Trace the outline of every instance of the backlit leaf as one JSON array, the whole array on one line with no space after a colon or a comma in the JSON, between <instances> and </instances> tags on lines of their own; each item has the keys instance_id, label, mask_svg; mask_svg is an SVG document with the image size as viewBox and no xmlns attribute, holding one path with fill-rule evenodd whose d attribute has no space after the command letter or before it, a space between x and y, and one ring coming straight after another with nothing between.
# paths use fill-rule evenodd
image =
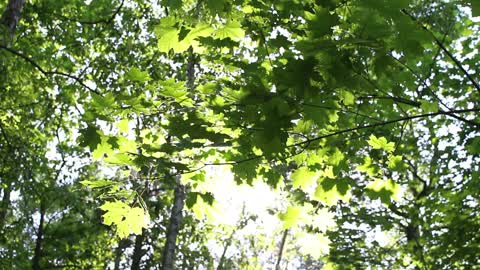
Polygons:
<instances>
[{"instance_id":1,"label":"backlit leaf","mask_svg":"<svg viewBox=\"0 0 480 270\"><path fill-rule=\"evenodd\" d=\"M292 180L292 184L294 188L299 188L303 190L307 190L315 183L316 177L316 173L311 171L306 167L300 167L300 168L294 171L291 176Z\"/></svg>"},{"instance_id":2,"label":"backlit leaf","mask_svg":"<svg viewBox=\"0 0 480 270\"><path fill-rule=\"evenodd\" d=\"M231 38L233 41L240 41L245 36L245 32L242 28L240 23L235 21L231 21L226 24L215 30L214 33L215 37L221 39Z\"/></svg>"},{"instance_id":3,"label":"backlit leaf","mask_svg":"<svg viewBox=\"0 0 480 270\"><path fill-rule=\"evenodd\" d=\"M126 78L133 81L144 82L151 80L150 76L149 76L148 72L144 71L142 71L139 69L135 67L131 69L130 70L126 75Z\"/></svg>"},{"instance_id":4,"label":"backlit leaf","mask_svg":"<svg viewBox=\"0 0 480 270\"><path fill-rule=\"evenodd\" d=\"M393 152L395 149L395 144L392 142L388 142L386 138L384 137L377 138L376 136L372 134L369 139L368 144L374 149L381 149L387 152Z\"/></svg>"},{"instance_id":5,"label":"backlit leaf","mask_svg":"<svg viewBox=\"0 0 480 270\"><path fill-rule=\"evenodd\" d=\"M106 212L103 215L103 223L109 226L116 226L116 233L120 238L124 238L128 237L132 233L138 235L142 233L142 228L146 228L149 224L150 220L149 215L142 208L138 207L131 207L127 204L123 202L119 201L115 201L111 202L106 202L99 208Z\"/></svg>"}]
</instances>

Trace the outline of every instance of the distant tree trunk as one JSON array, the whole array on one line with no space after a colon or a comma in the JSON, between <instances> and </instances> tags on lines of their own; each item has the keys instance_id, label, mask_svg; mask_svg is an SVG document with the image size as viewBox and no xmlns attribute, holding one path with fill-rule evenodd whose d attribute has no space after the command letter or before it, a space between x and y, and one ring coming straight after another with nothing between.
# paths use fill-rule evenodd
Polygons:
<instances>
[{"instance_id":1,"label":"distant tree trunk","mask_svg":"<svg viewBox=\"0 0 480 270\"><path fill-rule=\"evenodd\" d=\"M279 270L281 269L280 266L283 254L284 246L285 248L286 239L288 234L288 230L285 230L283 234L282 239L281 241L279 250L276 264L275 269L275 270Z\"/></svg>"},{"instance_id":2,"label":"distant tree trunk","mask_svg":"<svg viewBox=\"0 0 480 270\"><path fill-rule=\"evenodd\" d=\"M174 266L176 244L176 240L183 217L182 212L184 207L185 195L185 188L180 182L180 176L176 176L176 186L174 192L174 200L173 205L171 210L171 214L167 231L165 247L164 248L162 262L162 270L172 270Z\"/></svg>"},{"instance_id":3,"label":"distant tree trunk","mask_svg":"<svg viewBox=\"0 0 480 270\"><path fill-rule=\"evenodd\" d=\"M10 194L11 192L9 187L7 187L3 189L3 195L2 200L0 206L0 233L3 229L4 225L6 221L6 218L9 206L10 206Z\"/></svg>"},{"instance_id":4,"label":"distant tree trunk","mask_svg":"<svg viewBox=\"0 0 480 270\"><path fill-rule=\"evenodd\" d=\"M44 233L44 223L45 211L45 207L43 202L41 202L40 209L40 219L38 228L36 236L36 242L33 259L32 260L32 269L35 270L40 270L40 262L42 250L42 244Z\"/></svg>"},{"instance_id":5,"label":"distant tree trunk","mask_svg":"<svg viewBox=\"0 0 480 270\"><path fill-rule=\"evenodd\" d=\"M226 242L221 256L219 262L218 267L217 265L217 270L221 270L224 269L224 265L223 267L225 261L227 249L228 249L232 242L233 237L235 233L235 229L231 234L229 238Z\"/></svg>"},{"instance_id":6,"label":"distant tree trunk","mask_svg":"<svg viewBox=\"0 0 480 270\"><path fill-rule=\"evenodd\" d=\"M3 36L0 36L0 45L9 46L12 38L15 33L20 17L21 11L25 3L25 0L10 0L5 10L2 15L1 19L0 24L4 25L8 31L9 36L10 35L9 39L5 40ZM0 206L0 232L2 231L4 226L6 217L10 203L10 195L11 191L9 187L3 189L3 195L2 200ZM0 128L2 128L2 132L4 132L2 127L0 122ZM0 62L0 66L2 65L3 59ZM4 133L5 140L8 140ZM0 69L0 73L4 70ZM0 35L4 33L0 33Z\"/></svg>"},{"instance_id":7,"label":"distant tree trunk","mask_svg":"<svg viewBox=\"0 0 480 270\"><path fill-rule=\"evenodd\" d=\"M115 250L114 268L114 270L120 270L120 267L121 257L123 249L119 243L118 247Z\"/></svg>"},{"instance_id":8,"label":"distant tree trunk","mask_svg":"<svg viewBox=\"0 0 480 270\"><path fill-rule=\"evenodd\" d=\"M144 254L144 250L142 249L144 240L145 238L145 230L142 230L142 234L136 236L135 241L134 247L134 251L132 257L132 259L131 270L138 270L142 269L140 267L141 259Z\"/></svg>"},{"instance_id":9,"label":"distant tree trunk","mask_svg":"<svg viewBox=\"0 0 480 270\"><path fill-rule=\"evenodd\" d=\"M130 246L131 243L129 239L121 239L118 244L118 245L115 250L114 266L114 270L118 270L123 269L120 264L122 259L123 251L126 247Z\"/></svg>"},{"instance_id":10,"label":"distant tree trunk","mask_svg":"<svg viewBox=\"0 0 480 270\"><path fill-rule=\"evenodd\" d=\"M12 38L15 33L18 24L20 19L21 12L26 1L27 0L10 0L5 11L4 12L1 19L2 24L4 24L7 28L11 37Z\"/></svg>"},{"instance_id":11,"label":"distant tree trunk","mask_svg":"<svg viewBox=\"0 0 480 270\"><path fill-rule=\"evenodd\" d=\"M181 176L177 175L176 177L174 195L174 200L171 212L170 220L169 225L167 231L166 243L164 248L162 261L162 270L172 270L174 265L175 259L176 240L183 217L182 212L184 207L185 199L185 187L180 183ZM193 49L191 46L188 51L189 53L187 65L187 87L193 91L195 79L195 58L193 54Z\"/></svg>"}]
</instances>

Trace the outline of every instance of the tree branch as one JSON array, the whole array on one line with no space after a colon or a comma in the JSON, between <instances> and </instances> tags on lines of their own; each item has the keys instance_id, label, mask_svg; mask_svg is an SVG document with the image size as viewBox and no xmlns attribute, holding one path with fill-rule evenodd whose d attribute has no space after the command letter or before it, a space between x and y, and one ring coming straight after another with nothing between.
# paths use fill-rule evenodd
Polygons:
<instances>
[{"instance_id":1,"label":"tree branch","mask_svg":"<svg viewBox=\"0 0 480 270\"><path fill-rule=\"evenodd\" d=\"M415 22L432 36L435 42L447 55L463 73L473 85L478 92L480 93L480 86L475 80L467 71L463 66L461 62L452 54L436 36L427 28L424 25L417 21L417 19L407 11L403 8L401 12L408 16Z\"/></svg>"},{"instance_id":2,"label":"tree branch","mask_svg":"<svg viewBox=\"0 0 480 270\"><path fill-rule=\"evenodd\" d=\"M457 113L480 112L480 109L476 108L472 109L467 109L447 111L440 111L432 113L422 114L404 117L400 118L376 123L367 125L359 126L352 128L345 129L336 131L331 133L319 136L313 138L305 139L304 141L286 146L288 148L302 146L302 151L296 153L290 157L297 155L305 151L309 144L322 139L344 134L355 131L377 127L412 120L421 118L437 116L442 115L449 116L455 118L453 114ZM197 171L207 166L237 165L246 162L262 158L265 156L263 155L256 155L240 160L223 162L211 163L204 163L204 165L191 171L186 172L182 172L182 174ZM273 158L276 160L281 160L286 158ZM474 123L477 125L479 123Z\"/></svg>"},{"instance_id":3,"label":"tree branch","mask_svg":"<svg viewBox=\"0 0 480 270\"><path fill-rule=\"evenodd\" d=\"M286 240L288 233L288 229L284 230L281 242L280 244L280 248L278 254L277 260L275 268L275 270L279 270L281 269L280 264L282 259L284 247L285 247Z\"/></svg>"},{"instance_id":4,"label":"tree branch","mask_svg":"<svg viewBox=\"0 0 480 270\"><path fill-rule=\"evenodd\" d=\"M54 71L46 70L43 68L32 59L24 54L17 51L6 46L0 44L0 48L5 50L12 54L21 58L32 65L36 69L41 72L44 76L48 77L52 75L57 75L72 79L83 87L90 91L95 93L101 95L98 91L88 86L78 77L73 75L58 71Z\"/></svg>"}]
</instances>

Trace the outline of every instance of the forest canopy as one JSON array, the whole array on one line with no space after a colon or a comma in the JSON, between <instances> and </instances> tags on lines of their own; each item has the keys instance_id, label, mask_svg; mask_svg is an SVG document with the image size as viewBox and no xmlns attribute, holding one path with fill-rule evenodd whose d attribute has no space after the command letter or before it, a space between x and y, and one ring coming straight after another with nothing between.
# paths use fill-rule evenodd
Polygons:
<instances>
[{"instance_id":1,"label":"forest canopy","mask_svg":"<svg viewBox=\"0 0 480 270\"><path fill-rule=\"evenodd\" d=\"M0 4L0 269L316 269L480 269L480 169L480 53L480 0L171 0L147 1L133 0L10 0Z\"/></svg>"}]
</instances>

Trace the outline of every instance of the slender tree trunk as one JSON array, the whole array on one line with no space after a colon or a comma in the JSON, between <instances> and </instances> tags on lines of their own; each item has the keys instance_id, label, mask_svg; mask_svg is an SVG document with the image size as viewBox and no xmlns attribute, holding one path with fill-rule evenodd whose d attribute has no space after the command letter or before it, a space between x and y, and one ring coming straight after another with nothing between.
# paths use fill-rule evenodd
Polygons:
<instances>
[{"instance_id":1,"label":"slender tree trunk","mask_svg":"<svg viewBox=\"0 0 480 270\"><path fill-rule=\"evenodd\" d=\"M219 270L223 269L223 266L228 248L231 244L235 231L234 231L229 238L224 247L221 257L219 261L219 263L217 267L217 270Z\"/></svg>"},{"instance_id":2,"label":"slender tree trunk","mask_svg":"<svg viewBox=\"0 0 480 270\"><path fill-rule=\"evenodd\" d=\"M10 205L10 196L11 192L9 187L7 187L3 189L3 197L0 206L0 232L2 231L4 226L6 222L6 220L8 209Z\"/></svg>"},{"instance_id":3,"label":"slender tree trunk","mask_svg":"<svg viewBox=\"0 0 480 270\"><path fill-rule=\"evenodd\" d=\"M123 269L120 264L122 259L123 251L126 247L129 247L131 243L130 240L126 239L121 239L118 244L117 248L115 250L114 266L114 270L118 270Z\"/></svg>"},{"instance_id":4,"label":"slender tree trunk","mask_svg":"<svg viewBox=\"0 0 480 270\"><path fill-rule=\"evenodd\" d=\"M278 251L278 256L275 268L275 270L279 270L281 269L280 266L283 254L284 246L285 248L286 239L288 234L288 230L284 230L284 231L280 245L279 252Z\"/></svg>"},{"instance_id":5,"label":"slender tree trunk","mask_svg":"<svg viewBox=\"0 0 480 270\"><path fill-rule=\"evenodd\" d=\"M174 192L174 200L173 205L171 210L171 214L169 224L167 231L166 242L164 249L163 255L162 270L172 270L174 266L175 258L176 240L180 227L183 217L182 212L184 207L185 195L185 188L180 182L180 176L176 176L176 186Z\"/></svg>"},{"instance_id":6,"label":"slender tree trunk","mask_svg":"<svg viewBox=\"0 0 480 270\"><path fill-rule=\"evenodd\" d=\"M45 207L43 202L41 202L40 209L40 220L36 236L36 242L34 254L32 261L32 270L40 270L40 262L42 250L42 244L44 233L44 223L45 211Z\"/></svg>"},{"instance_id":7,"label":"slender tree trunk","mask_svg":"<svg viewBox=\"0 0 480 270\"><path fill-rule=\"evenodd\" d=\"M7 28L11 37L12 39L14 35L18 24L20 19L21 12L26 1L27 0L10 0L7 5L7 7L2 16L1 21Z\"/></svg>"},{"instance_id":8,"label":"slender tree trunk","mask_svg":"<svg viewBox=\"0 0 480 270\"><path fill-rule=\"evenodd\" d=\"M144 240L145 238L145 230L142 230L142 234L136 236L135 241L134 247L134 251L132 257L132 259L131 270L138 270L142 269L140 267L141 259L144 254L144 250L142 249Z\"/></svg>"},{"instance_id":9,"label":"slender tree trunk","mask_svg":"<svg viewBox=\"0 0 480 270\"><path fill-rule=\"evenodd\" d=\"M162 270L172 270L174 265L175 258L176 240L183 217L182 212L184 207L185 199L185 186L182 185L180 181L181 176L177 174L176 179L174 194L174 200L171 212L170 220L169 225L167 232L166 242L163 253L162 264ZM193 49L191 46L188 51L189 52L187 66L187 87L193 91L195 79L195 59L193 53Z\"/></svg>"},{"instance_id":10,"label":"slender tree trunk","mask_svg":"<svg viewBox=\"0 0 480 270\"><path fill-rule=\"evenodd\" d=\"M0 33L0 45L9 46L14 35L20 18L21 12L25 3L25 0L10 0L8 3L6 8L1 17L0 22L8 31L9 37L5 39L4 33ZM0 232L2 231L5 224L5 221L10 203L10 195L11 191L9 187L3 189L3 197L0 206ZM3 58L0 62L0 67L3 63ZM3 129L0 122L0 126L3 133L4 131ZM4 133L5 140L8 140ZM4 71L2 67L0 72Z\"/></svg>"},{"instance_id":11,"label":"slender tree trunk","mask_svg":"<svg viewBox=\"0 0 480 270\"><path fill-rule=\"evenodd\" d=\"M9 46L15 32L18 23L20 18L21 11L25 3L25 0L10 0L5 10L2 15L0 23L7 28L10 37L4 40L4 36L1 36L3 33L0 32L0 41L0 45ZM3 196L2 201L0 205L0 232L2 231L5 223L5 220L10 203L10 194L11 190L8 186L7 188L3 189ZM5 133L3 135L8 144L8 139ZM0 62L0 67L3 63L3 58ZM3 128L0 122L0 127L4 133ZM0 71L4 71L2 67Z\"/></svg>"},{"instance_id":12,"label":"slender tree trunk","mask_svg":"<svg viewBox=\"0 0 480 270\"><path fill-rule=\"evenodd\" d=\"M120 267L121 257L123 249L119 243L118 247L115 250L114 268L114 270L120 270Z\"/></svg>"}]
</instances>

